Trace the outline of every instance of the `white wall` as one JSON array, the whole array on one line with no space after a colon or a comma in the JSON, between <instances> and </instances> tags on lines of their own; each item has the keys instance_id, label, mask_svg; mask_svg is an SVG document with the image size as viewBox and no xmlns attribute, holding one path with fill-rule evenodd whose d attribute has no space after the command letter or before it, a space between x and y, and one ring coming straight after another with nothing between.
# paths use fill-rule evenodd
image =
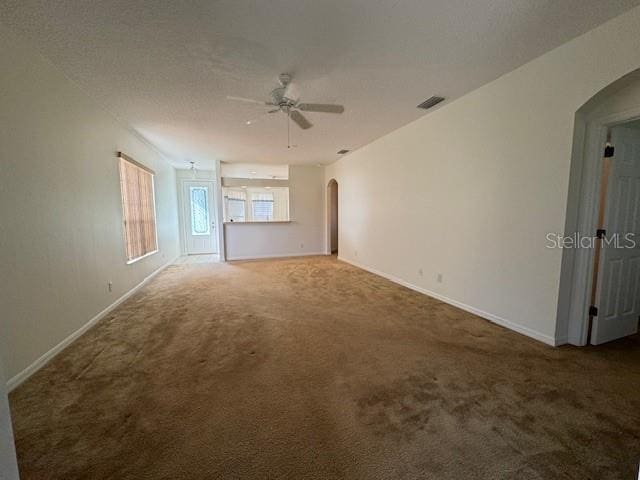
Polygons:
<instances>
[{"instance_id":1,"label":"white wall","mask_svg":"<svg viewBox=\"0 0 640 480\"><path fill-rule=\"evenodd\" d=\"M289 166L290 213L291 223L225 223L226 247L227 260L262 257L318 254L324 253L324 169L313 166Z\"/></svg>"},{"instance_id":2,"label":"white wall","mask_svg":"<svg viewBox=\"0 0 640 480\"><path fill-rule=\"evenodd\" d=\"M4 369L0 358L0 480L18 480L19 477L13 438L11 420L7 395L6 383L4 373Z\"/></svg>"},{"instance_id":3,"label":"white wall","mask_svg":"<svg viewBox=\"0 0 640 480\"><path fill-rule=\"evenodd\" d=\"M0 302L2 309L0 346L8 377L14 377L153 272L178 255L178 229L175 170L155 151L125 126L87 97L56 68L10 31L0 25L0 147ZM132 265L125 265L121 222L122 216L116 153L118 149L156 171L155 181L159 252ZM113 281L113 292L108 292L107 281Z\"/></svg>"},{"instance_id":4,"label":"white wall","mask_svg":"<svg viewBox=\"0 0 640 480\"><path fill-rule=\"evenodd\" d=\"M228 179L230 178L249 179L288 179L289 169L287 164L278 164L274 165L270 164L233 163L232 163L221 162L221 176Z\"/></svg>"},{"instance_id":5,"label":"white wall","mask_svg":"<svg viewBox=\"0 0 640 480\"><path fill-rule=\"evenodd\" d=\"M548 343L563 343L567 338L556 338L556 320L562 251L545 249L547 232L564 232L574 117L581 105L610 83L640 66L640 8L635 9L552 51L493 82L356 151L327 168L325 179L337 178L340 188L340 257L407 283ZM443 283L437 283L437 273L443 274Z\"/></svg>"}]
</instances>

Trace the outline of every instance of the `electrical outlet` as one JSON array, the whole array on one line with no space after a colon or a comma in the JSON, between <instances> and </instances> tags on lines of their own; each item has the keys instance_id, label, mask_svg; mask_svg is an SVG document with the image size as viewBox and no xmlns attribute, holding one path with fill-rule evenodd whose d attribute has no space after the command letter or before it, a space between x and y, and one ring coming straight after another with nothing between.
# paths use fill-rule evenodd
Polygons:
<instances>
[{"instance_id":1,"label":"electrical outlet","mask_svg":"<svg viewBox=\"0 0 640 480\"><path fill-rule=\"evenodd\" d=\"M423 270L424 269L420 268L418 270L418 275L422 277L424 274Z\"/></svg>"},{"instance_id":2,"label":"electrical outlet","mask_svg":"<svg viewBox=\"0 0 640 480\"><path fill-rule=\"evenodd\" d=\"M113 285L112 281L108 281L108 291L111 292L113 291Z\"/></svg>"},{"instance_id":3,"label":"electrical outlet","mask_svg":"<svg viewBox=\"0 0 640 480\"><path fill-rule=\"evenodd\" d=\"M437 281L438 283L442 283L443 281L443 275L442 273L438 273L437 276Z\"/></svg>"},{"instance_id":4,"label":"electrical outlet","mask_svg":"<svg viewBox=\"0 0 640 480\"><path fill-rule=\"evenodd\" d=\"M358 251L356 250L354 250L354 256L357 257L358 255Z\"/></svg>"},{"instance_id":5,"label":"electrical outlet","mask_svg":"<svg viewBox=\"0 0 640 480\"><path fill-rule=\"evenodd\" d=\"M304 243L300 243L300 248L303 249L304 247Z\"/></svg>"}]
</instances>

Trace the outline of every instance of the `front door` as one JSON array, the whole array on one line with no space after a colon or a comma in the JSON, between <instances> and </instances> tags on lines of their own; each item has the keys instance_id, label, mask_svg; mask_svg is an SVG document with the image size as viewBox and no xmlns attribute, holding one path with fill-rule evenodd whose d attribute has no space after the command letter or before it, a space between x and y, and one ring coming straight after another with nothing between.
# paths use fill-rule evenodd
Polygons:
<instances>
[{"instance_id":1,"label":"front door","mask_svg":"<svg viewBox=\"0 0 640 480\"><path fill-rule=\"evenodd\" d=\"M203 181L185 181L183 185L183 192L184 224L185 230L184 235L187 254L206 254L217 253L217 243L215 215L215 210L213 207L213 192L214 186L213 182Z\"/></svg>"},{"instance_id":2,"label":"front door","mask_svg":"<svg viewBox=\"0 0 640 480\"><path fill-rule=\"evenodd\" d=\"M611 141L615 148L611 164L605 204L604 228L607 232L602 247L597 287L598 313L594 318L591 343L595 345L637 333L640 310L640 130L621 126L612 129Z\"/></svg>"}]
</instances>

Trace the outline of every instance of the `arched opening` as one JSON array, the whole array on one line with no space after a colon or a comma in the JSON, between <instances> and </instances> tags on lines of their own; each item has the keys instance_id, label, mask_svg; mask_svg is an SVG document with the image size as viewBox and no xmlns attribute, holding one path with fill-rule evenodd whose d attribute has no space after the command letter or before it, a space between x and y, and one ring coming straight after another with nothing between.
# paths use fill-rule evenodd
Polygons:
<instances>
[{"instance_id":1,"label":"arched opening","mask_svg":"<svg viewBox=\"0 0 640 480\"><path fill-rule=\"evenodd\" d=\"M575 345L599 344L637 332L640 312L640 248L630 249L614 239L626 242L626 234L632 234L631 241L640 242L640 171L640 70L636 70L608 86L583 105L576 113L567 211L563 243L562 266L558 308L557 337Z\"/></svg>"},{"instance_id":2,"label":"arched opening","mask_svg":"<svg viewBox=\"0 0 640 480\"><path fill-rule=\"evenodd\" d=\"M335 179L331 179L327 186L327 253L334 255L338 255L339 241L339 207L338 203L339 199L338 190L338 184Z\"/></svg>"}]
</instances>

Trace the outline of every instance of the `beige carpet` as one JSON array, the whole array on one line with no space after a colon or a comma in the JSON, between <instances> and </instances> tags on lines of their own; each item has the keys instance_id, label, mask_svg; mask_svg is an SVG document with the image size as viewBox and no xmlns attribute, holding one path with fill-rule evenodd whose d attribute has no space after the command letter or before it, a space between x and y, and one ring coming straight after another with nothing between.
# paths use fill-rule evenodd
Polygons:
<instances>
[{"instance_id":1,"label":"beige carpet","mask_svg":"<svg viewBox=\"0 0 640 480\"><path fill-rule=\"evenodd\" d=\"M23 479L548 479L633 479L640 456L640 339L634 337L597 348L548 347L459 310L328 257L271 261L172 266L110 315L11 395L18 452Z\"/></svg>"}]
</instances>

